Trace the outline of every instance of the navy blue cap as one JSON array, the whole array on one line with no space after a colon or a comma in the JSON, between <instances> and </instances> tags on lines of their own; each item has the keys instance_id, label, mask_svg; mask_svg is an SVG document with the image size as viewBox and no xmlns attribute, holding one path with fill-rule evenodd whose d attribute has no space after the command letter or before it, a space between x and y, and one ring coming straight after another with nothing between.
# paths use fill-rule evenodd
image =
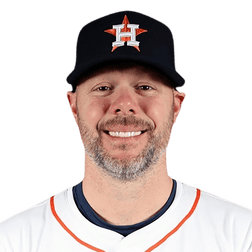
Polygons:
<instances>
[{"instance_id":1,"label":"navy blue cap","mask_svg":"<svg viewBox=\"0 0 252 252\"><path fill-rule=\"evenodd\" d=\"M174 53L174 47L172 34L169 28L161 22L140 13L129 11L121 11L98 19L90 23L83 27L79 34L77 44L76 63L74 69L67 78L67 82L73 86L73 89L77 84L79 79L92 68L100 64L117 60L125 61L130 60L146 64L155 68L165 74L172 80L174 87L179 87L183 85L185 81L175 70Z\"/></svg>"}]
</instances>

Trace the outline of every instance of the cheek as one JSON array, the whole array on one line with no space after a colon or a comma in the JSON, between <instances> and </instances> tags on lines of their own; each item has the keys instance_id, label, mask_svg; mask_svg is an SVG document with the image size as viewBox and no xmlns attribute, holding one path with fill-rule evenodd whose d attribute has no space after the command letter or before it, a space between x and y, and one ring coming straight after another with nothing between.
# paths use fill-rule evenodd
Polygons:
<instances>
[{"instance_id":1,"label":"cheek","mask_svg":"<svg viewBox=\"0 0 252 252\"><path fill-rule=\"evenodd\" d=\"M156 128L167 116L172 106L172 102L168 102L168 101L164 99L160 99L160 97L158 98L148 99L148 101L144 104L142 105L145 113L154 123Z\"/></svg>"},{"instance_id":2,"label":"cheek","mask_svg":"<svg viewBox=\"0 0 252 252\"><path fill-rule=\"evenodd\" d=\"M86 106L85 113L85 118L87 118L90 124L94 125L96 126L98 122L99 122L106 112L109 106L109 105L108 101L104 100L95 99Z\"/></svg>"}]
</instances>

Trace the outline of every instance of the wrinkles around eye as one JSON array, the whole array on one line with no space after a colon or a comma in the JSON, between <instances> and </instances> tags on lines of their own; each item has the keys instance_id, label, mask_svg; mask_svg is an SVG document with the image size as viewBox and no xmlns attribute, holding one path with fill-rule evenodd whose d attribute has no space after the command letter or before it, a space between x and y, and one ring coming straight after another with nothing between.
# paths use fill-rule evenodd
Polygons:
<instances>
[{"instance_id":1,"label":"wrinkles around eye","mask_svg":"<svg viewBox=\"0 0 252 252\"><path fill-rule=\"evenodd\" d=\"M103 92L110 91L114 90L114 87L112 86L106 85L106 82L104 85L100 85L93 88L93 91L98 92ZM141 85L137 85L133 88L137 91L151 91L156 89L148 84L139 84Z\"/></svg>"}]
</instances>

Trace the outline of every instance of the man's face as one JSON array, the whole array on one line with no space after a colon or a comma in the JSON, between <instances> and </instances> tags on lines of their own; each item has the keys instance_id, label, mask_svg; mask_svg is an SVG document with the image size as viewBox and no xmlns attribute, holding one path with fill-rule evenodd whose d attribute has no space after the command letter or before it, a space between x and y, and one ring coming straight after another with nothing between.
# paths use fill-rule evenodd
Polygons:
<instances>
[{"instance_id":1,"label":"man's face","mask_svg":"<svg viewBox=\"0 0 252 252\"><path fill-rule=\"evenodd\" d=\"M173 123L176 117L174 113L174 92L177 92L164 83L164 81L151 69L139 66L123 69L110 68L104 69L85 80L78 86L75 94L76 98L76 109L75 118L79 127L82 139L86 152L96 165L104 172L115 178L122 180L132 180L141 176L151 169L165 151L168 143Z\"/></svg>"}]
</instances>

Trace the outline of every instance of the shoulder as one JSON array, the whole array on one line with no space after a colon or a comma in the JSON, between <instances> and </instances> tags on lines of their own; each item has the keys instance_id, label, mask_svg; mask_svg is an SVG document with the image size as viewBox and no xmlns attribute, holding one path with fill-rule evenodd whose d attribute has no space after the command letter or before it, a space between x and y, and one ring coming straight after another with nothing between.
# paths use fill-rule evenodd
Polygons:
<instances>
[{"instance_id":1,"label":"shoulder","mask_svg":"<svg viewBox=\"0 0 252 252\"><path fill-rule=\"evenodd\" d=\"M30 251L31 241L30 243L31 238L34 242L34 244L41 239L43 233L48 227L52 221L52 217L50 203L50 199L48 199L36 205L31 208L20 213L6 220L0 224L0 245L6 249L2 251ZM63 194L63 192L57 195L57 196Z\"/></svg>"},{"instance_id":2,"label":"shoulder","mask_svg":"<svg viewBox=\"0 0 252 252\"><path fill-rule=\"evenodd\" d=\"M252 212L251 210L238 205L232 202L226 200L219 197L203 191L201 191L201 198L199 203L201 208L205 210L206 213L208 209L212 211L215 216L218 217L218 216L228 218L233 220L231 221L235 221L236 219L240 221L244 220L247 224L250 223L251 225L252 221Z\"/></svg>"},{"instance_id":3,"label":"shoulder","mask_svg":"<svg viewBox=\"0 0 252 252\"><path fill-rule=\"evenodd\" d=\"M201 235L206 232L208 235L212 234L220 239L220 240L229 242L234 244L232 245L237 248L249 248L252 244L252 211L236 204L223 199L203 191L198 190L200 193L200 195L197 206L193 214L193 223L201 233ZM185 195L195 193L196 189L187 185L183 184L183 190L185 191ZM248 251L246 250L240 250L243 251Z\"/></svg>"},{"instance_id":4,"label":"shoulder","mask_svg":"<svg viewBox=\"0 0 252 252\"><path fill-rule=\"evenodd\" d=\"M214 195L211 194L187 185L179 182L181 184L182 184L183 192L184 196L188 197L190 195L196 195L196 191L199 191L199 197L198 208L203 210L204 208L204 213L209 213L213 212L214 213L218 216L223 214L226 216L240 217L245 218L248 220L252 221L252 210L243 207L231 202Z\"/></svg>"},{"instance_id":5,"label":"shoulder","mask_svg":"<svg viewBox=\"0 0 252 252\"><path fill-rule=\"evenodd\" d=\"M47 200L29 209L10 218L1 223L0 224L0 245L7 249L7 248L11 248L15 251L19 251L20 247L22 247L21 243L25 241L26 238L30 232L35 232L40 229L43 224L43 220L47 214L48 209L49 200Z\"/></svg>"},{"instance_id":6,"label":"shoulder","mask_svg":"<svg viewBox=\"0 0 252 252\"><path fill-rule=\"evenodd\" d=\"M46 211L49 201L50 200L47 200L43 202L34 206L33 207L18 214L0 223L0 235L2 231L7 231L5 230L12 229L15 225L15 227L20 226L22 226L28 223L33 219L37 219L37 217L42 216L44 212L45 211Z\"/></svg>"}]
</instances>

